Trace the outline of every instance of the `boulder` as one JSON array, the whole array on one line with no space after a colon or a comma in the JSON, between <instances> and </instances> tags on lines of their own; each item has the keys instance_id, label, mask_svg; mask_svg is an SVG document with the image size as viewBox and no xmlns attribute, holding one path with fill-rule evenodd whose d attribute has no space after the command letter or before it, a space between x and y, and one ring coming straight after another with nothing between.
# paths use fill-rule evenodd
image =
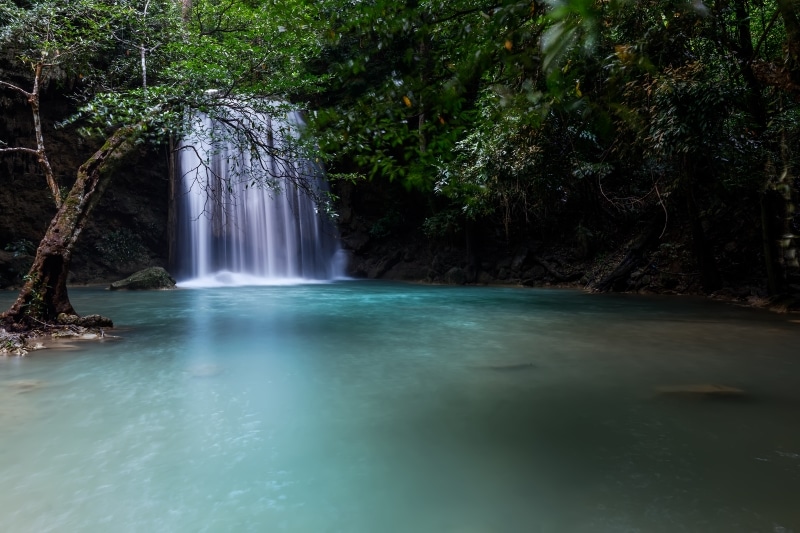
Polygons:
<instances>
[{"instance_id":1,"label":"boulder","mask_svg":"<svg viewBox=\"0 0 800 533\"><path fill-rule=\"evenodd\" d=\"M363 252L368 246L370 242L370 237L367 233L359 232L354 232L342 238L342 242L345 248L354 252L357 253Z\"/></svg>"},{"instance_id":2,"label":"boulder","mask_svg":"<svg viewBox=\"0 0 800 533\"><path fill-rule=\"evenodd\" d=\"M529 253L528 249L523 247L518 251L512 260L510 266L512 270L517 271L521 270L525 264L528 258Z\"/></svg>"},{"instance_id":3,"label":"boulder","mask_svg":"<svg viewBox=\"0 0 800 533\"><path fill-rule=\"evenodd\" d=\"M462 269L458 267L454 267L447 271L444 277L446 283L450 284L459 285L464 285L467 280L467 276L466 272Z\"/></svg>"},{"instance_id":4,"label":"boulder","mask_svg":"<svg viewBox=\"0 0 800 533\"><path fill-rule=\"evenodd\" d=\"M170 289L175 288L175 281L166 270L160 267L152 267L137 272L122 280L112 283L109 288L111 290L145 290Z\"/></svg>"},{"instance_id":5,"label":"boulder","mask_svg":"<svg viewBox=\"0 0 800 533\"><path fill-rule=\"evenodd\" d=\"M72 325L87 328L96 328L113 327L113 323L111 319L95 314L81 317L77 315L73 315L64 313L60 313L57 317L57 323L63 325L68 326Z\"/></svg>"}]
</instances>

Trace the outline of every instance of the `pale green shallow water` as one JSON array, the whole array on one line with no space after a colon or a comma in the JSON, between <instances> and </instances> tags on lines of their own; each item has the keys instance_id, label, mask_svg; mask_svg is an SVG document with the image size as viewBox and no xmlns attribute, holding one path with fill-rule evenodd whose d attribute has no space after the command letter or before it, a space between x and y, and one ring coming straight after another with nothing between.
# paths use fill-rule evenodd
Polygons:
<instances>
[{"instance_id":1,"label":"pale green shallow water","mask_svg":"<svg viewBox=\"0 0 800 533\"><path fill-rule=\"evenodd\" d=\"M329 285L113 293L92 289L71 291L78 311L113 316L120 340L83 344L75 351L39 351L26 358L0 358L0 531L5 532L520 532L800 532L800 326L780 316L696 300L589 295L573 291L437 287L347 281ZM655 386L716 382L748 391L749 399L715 400L656 396ZM532 363L519 370L497 370L493 366ZM15 295L3 292L0 303L5 307Z\"/></svg>"}]
</instances>

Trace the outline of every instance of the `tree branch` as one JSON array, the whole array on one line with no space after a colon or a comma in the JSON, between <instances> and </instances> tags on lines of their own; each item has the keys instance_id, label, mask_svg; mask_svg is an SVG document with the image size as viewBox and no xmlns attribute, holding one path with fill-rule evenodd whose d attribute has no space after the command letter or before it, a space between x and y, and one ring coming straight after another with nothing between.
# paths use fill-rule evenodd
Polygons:
<instances>
[{"instance_id":1,"label":"tree branch","mask_svg":"<svg viewBox=\"0 0 800 533\"><path fill-rule=\"evenodd\" d=\"M4 87L15 91L23 95L28 100L32 95L32 94L17 86L7 82L0 80L0 87Z\"/></svg>"},{"instance_id":2,"label":"tree branch","mask_svg":"<svg viewBox=\"0 0 800 533\"><path fill-rule=\"evenodd\" d=\"M16 152L27 153L38 156L37 150L31 148L23 147L8 147L4 148L0 148L0 153L11 153Z\"/></svg>"},{"instance_id":3,"label":"tree branch","mask_svg":"<svg viewBox=\"0 0 800 533\"><path fill-rule=\"evenodd\" d=\"M762 46L765 41L768 34L771 30L779 15L781 11L776 10L773 14L769 22L763 32L757 43L753 53L753 58L757 57L761 46Z\"/></svg>"}]
</instances>

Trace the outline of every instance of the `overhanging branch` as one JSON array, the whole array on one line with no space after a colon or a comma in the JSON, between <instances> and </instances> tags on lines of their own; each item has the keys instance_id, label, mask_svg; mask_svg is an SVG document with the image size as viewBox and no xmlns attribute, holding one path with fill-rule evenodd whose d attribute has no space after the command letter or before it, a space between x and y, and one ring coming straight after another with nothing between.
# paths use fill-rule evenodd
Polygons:
<instances>
[{"instance_id":1,"label":"overhanging branch","mask_svg":"<svg viewBox=\"0 0 800 533\"><path fill-rule=\"evenodd\" d=\"M32 94L17 86L7 82L0 80L0 87L4 87L15 91L21 94L27 99L31 98Z\"/></svg>"}]
</instances>

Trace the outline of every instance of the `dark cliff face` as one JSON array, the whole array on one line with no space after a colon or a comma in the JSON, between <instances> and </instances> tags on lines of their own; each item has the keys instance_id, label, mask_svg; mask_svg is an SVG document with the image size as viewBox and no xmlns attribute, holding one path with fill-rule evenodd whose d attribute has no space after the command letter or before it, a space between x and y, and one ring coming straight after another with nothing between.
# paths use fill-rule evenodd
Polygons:
<instances>
[{"instance_id":1,"label":"dark cliff face","mask_svg":"<svg viewBox=\"0 0 800 533\"><path fill-rule=\"evenodd\" d=\"M147 266L165 266L168 252L167 230L168 196L168 151L165 147L143 148L139 155L116 175L80 237L73 259L71 283L97 282L118 279ZM21 153L0 154L0 249L19 257L33 252L55 212L55 205L35 156ZM78 167L102 144L102 138L88 139L78 134L75 127L59 128L55 126L73 111L73 103L54 88L42 94L41 106L45 145L54 171L61 186L68 189L73 184ZM36 147L30 109L23 99L6 90L0 93L0 140L11 146ZM4 261L0 256L0 288L18 285L25 272L20 270L20 261Z\"/></svg>"}]
</instances>

